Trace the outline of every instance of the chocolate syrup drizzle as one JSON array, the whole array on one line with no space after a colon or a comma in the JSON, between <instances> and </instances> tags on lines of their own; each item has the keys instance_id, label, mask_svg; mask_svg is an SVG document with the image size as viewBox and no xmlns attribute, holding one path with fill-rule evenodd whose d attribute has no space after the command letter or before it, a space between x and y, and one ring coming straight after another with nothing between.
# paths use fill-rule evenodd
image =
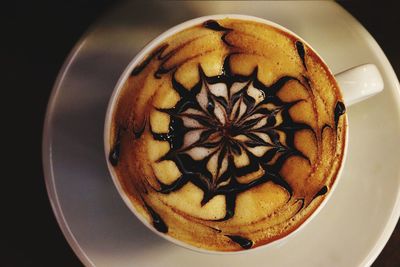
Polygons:
<instances>
[{"instance_id":1,"label":"chocolate syrup drizzle","mask_svg":"<svg viewBox=\"0 0 400 267\"><path fill-rule=\"evenodd\" d=\"M162 58L162 53L167 49L169 45L168 44L164 44L161 46L152 53L144 60L132 70L131 75L131 76L135 76L142 72L151 61L155 58L157 58L157 60L163 60L164 58L163 56Z\"/></svg>"},{"instance_id":2,"label":"chocolate syrup drizzle","mask_svg":"<svg viewBox=\"0 0 400 267\"><path fill-rule=\"evenodd\" d=\"M232 31L232 29L221 26L217 21L213 20L209 20L203 23L203 25L204 27L215 31L219 31L224 32L224 33L221 38L222 41L227 45L231 47L233 47L233 45L229 43L226 39L227 35Z\"/></svg>"},{"instance_id":3,"label":"chocolate syrup drizzle","mask_svg":"<svg viewBox=\"0 0 400 267\"><path fill-rule=\"evenodd\" d=\"M310 160L294 147L294 137L296 132L304 129L313 130L309 125L294 122L289 114L289 109L300 101L286 102L279 99L276 94L287 82L298 79L288 76L282 77L270 86L264 85L257 77L257 67L250 76L235 75L230 70L230 54L224 60L222 75L207 77L199 64L198 69L200 77L199 82L192 88L187 89L175 79L173 74L172 85L176 92L180 95L180 99L173 109L158 109L170 116L171 120L168 133L162 134L156 133L150 130L155 140L168 141L170 145L170 151L158 160L173 160L182 174L173 184L165 184L158 180L160 188L158 192L166 194L178 190L190 181L204 192L201 204L204 205L216 195L224 195L226 200L226 215L217 221L227 220L234 216L237 195L258 185L271 181L285 189L292 196L293 190L279 172L286 159L292 156L298 156ZM191 148L206 148L214 151L200 160L194 159L188 154ZM228 98L215 95L209 89L210 85L224 83L228 91ZM184 145L183 138L189 131L202 129L198 140L188 146ZM245 152L250 161L246 167L236 167L233 156L238 156ZM239 178L259 170L262 169L263 173L260 177L247 183L242 183ZM263 95L263 100L258 103L248 93L248 89L251 85ZM217 178L206 166L214 155L217 155ZM266 147L270 149L264 154L259 156L252 153L251 149L257 147ZM185 118L197 122L200 128L192 128L184 125ZM225 123L221 122L215 112L217 108L224 111ZM207 105L199 103L200 94L204 94L203 90L207 91ZM232 86L239 83L242 88L231 94ZM270 141L261 138L259 134L267 134ZM277 124L277 115L282 115L282 122ZM237 136L246 136L246 141L239 141ZM284 142L281 142L281 133L285 133ZM241 105L246 108L243 112L237 107ZM227 166L223 169L223 161L227 162ZM268 104L275 108L267 108Z\"/></svg>"},{"instance_id":4,"label":"chocolate syrup drizzle","mask_svg":"<svg viewBox=\"0 0 400 267\"><path fill-rule=\"evenodd\" d=\"M324 195L328 192L328 188L325 184L314 196L312 199L314 199L320 196Z\"/></svg>"},{"instance_id":5,"label":"chocolate syrup drizzle","mask_svg":"<svg viewBox=\"0 0 400 267\"><path fill-rule=\"evenodd\" d=\"M299 56L302 61L304 67L307 71L307 68L305 60L305 51L303 43L300 41L296 41L296 43L295 43L297 51Z\"/></svg>"},{"instance_id":6,"label":"chocolate syrup drizzle","mask_svg":"<svg viewBox=\"0 0 400 267\"><path fill-rule=\"evenodd\" d=\"M112 148L109 154L109 161L112 165L113 166L117 166L119 161L120 156L121 142L121 137L122 131L126 131L126 129L122 127L117 127L117 132L113 147ZM137 129L135 127L132 129L135 139L139 139L143 133L145 129L147 118L145 117L143 122L141 126Z\"/></svg>"},{"instance_id":7,"label":"chocolate syrup drizzle","mask_svg":"<svg viewBox=\"0 0 400 267\"><path fill-rule=\"evenodd\" d=\"M345 105L344 106L343 102L338 101L335 107L334 112L335 128L337 129L338 124L340 116L343 116L341 115L345 114L346 110Z\"/></svg>"},{"instance_id":8,"label":"chocolate syrup drizzle","mask_svg":"<svg viewBox=\"0 0 400 267\"><path fill-rule=\"evenodd\" d=\"M139 139L143 133L144 132L147 121L147 117L144 117L144 119L141 126L137 129L134 127L133 130L134 135L136 139Z\"/></svg>"},{"instance_id":9,"label":"chocolate syrup drizzle","mask_svg":"<svg viewBox=\"0 0 400 267\"><path fill-rule=\"evenodd\" d=\"M116 139L114 143L114 145L109 154L109 162L110 162L112 166L117 166L118 162L119 162L120 152L121 143L120 139L121 135L121 128L118 128L118 131L116 135Z\"/></svg>"},{"instance_id":10,"label":"chocolate syrup drizzle","mask_svg":"<svg viewBox=\"0 0 400 267\"><path fill-rule=\"evenodd\" d=\"M168 227L166 224L157 212L153 211L155 210L145 202L143 198L142 199L144 204L149 213L152 218L152 222L155 229L160 232L165 233L169 232L168 231Z\"/></svg>"},{"instance_id":11,"label":"chocolate syrup drizzle","mask_svg":"<svg viewBox=\"0 0 400 267\"><path fill-rule=\"evenodd\" d=\"M229 238L234 242L238 244L243 248L246 249L250 249L253 245L253 241L249 239L245 238L241 236L235 235L224 235Z\"/></svg>"},{"instance_id":12,"label":"chocolate syrup drizzle","mask_svg":"<svg viewBox=\"0 0 400 267\"><path fill-rule=\"evenodd\" d=\"M177 68L176 64L170 67L169 68L165 67L166 62L185 46L189 44L198 38L195 38L177 47L164 55L163 54L169 46L167 43L162 45L152 53L131 71L131 76L135 76L142 72L149 64L153 59L157 59L160 63L158 68L154 73L154 77L158 79L162 77L160 75L168 73L176 69ZM220 32L224 32L222 36L221 35L221 40L228 46L233 47L233 45L229 43L226 39L227 35L232 31L232 29L226 28L220 25L217 21L213 20L209 20L203 23L203 27L207 28L211 30Z\"/></svg>"},{"instance_id":13,"label":"chocolate syrup drizzle","mask_svg":"<svg viewBox=\"0 0 400 267\"><path fill-rule=\"evenodd\" d=\"M161 77L160 75L167 73L176 68L176 66L174 66L170 68L166 68L165 65L166 62L182 48L182 46L186 45L187 43L180 46L178 47L164 55L163 54L164 52L168 47L170 45L166 44L162 45L151 54L137 66L132 70L131 75L131 76L135 76L141 73L148 65L153 59L156 59L161 62L158 68L154 73L153 76L158 79L162 78Z\"/></svg>"},{"instance_id":14,"label":"chocolate syrup drizzle","mask_svg":"<svg viewBox=\"0 0 400 267\"><path fill-rule=\"evenodd\" d=\"M234 217L237 195L258 185L271 181L285 189L289 195L289 201L292 197L293 191L291 187L279 173L285 161L292 156L298 156L310 161L305 155L295 148L294 141L295 133L300 130L307 129L316 134L309 125L294 122L290 116L289 109L302 100L291 102L284 102L277 97L277 92L288 82L294 80L303 83L296 78L289 76L283 76L271 85L267 86L257 79L257 66L251 75L245 76L233 74L230 67L230 54L224 60L223 70L220 75L207 77L199 64L198 69L201 80L192 88L186 88L175 79L175 72L172 76L172 87L179 94L180 99L174 108L158 110L170 115L169 132L164 134L155 133L149 126L153 139L169 142L170 151L158 160L173 160L182 174L173 184L165 184L158 180L159 186L158 192L168 194L178 190L190 181L205 193L200 204L204 205L216 195L224 195L226 203L226 213L223 218L215 221L224 221ZM164 44L147 57L143 62L133 69L131 75L135 76L142 72L154 58L160 61L159 67L154 73L154 78L160 78L160 75L174 71L178 66L166 68L165 63L187 43L163 55L164 51L168 48L168 44ZM203 131L198 140L186 147L183 142L185 134L195 129L184 125L185 116L195 121L202 127ZM215 20L210 20L203 23L203 27L220 32L224 32L220 39L228 46L234 46L226 40L226 36L233 30L222 26ZM164 233L168 233L168 227L159 215L141 198L152 219L155 229ZM199 147L215 150L211 154L199 160L195 160L187 154L190 148ZM118 130L116 140L109 156L110 163L114 166L118 164L120 153L120 130ZM253 241L244 237L236 235L224 235L247 250L253 246ZM211 93L209 86L218 83L224 83L230 95L226 98ZM207 168L207 163L214 154L218 154L218 170L216 178ZM241 183L238 178L261 169L265 172L258 178L247 183ZM244 167L235 167L234 156L245 152L249 159L249 164ZM335 128L337 127L340 116L345 113L345 105L339 101L336 105L334 112ZM249 95L247 89L251 85L263 94L263 100L257 104L253 97ZM295 45L299 56L306 71L305 50L302 42L296 40ZM268 151L261 156L254 155L249 149L259 146L268 147ZM207 106L200 104L197 97L204 88L207 90ZM224 109L225 123L221 123L215 112L217 107ZM245 113L234 111L234 106L241 101L246 105ZM135 137L139 139L144 130L147 120L142 125L138 130L133 129ZM243 83L243 88L231 94L232 86L236 83ZM323 186L313 199L328 192L327 186ZM243 134L248 139L239 142L235 137ZM271 143L260 137L259 133L267 134ZM256 127L260 121L266 118L266 123L260 127ZM277 124L277 117L279 113L282 117L282 123ZM224 171L222 166L225 159L229 162ZM302 202L299 212L305 205L304 199L297 199ZM284 142L281 142L280 132L285 134ZM311 88L308 78L304 76L305 83ZM273 108L267 108L266 104L272 104ZM220 234L221 230L210 227ZM187 110L196 110L190 115Z\"/></svg>"}]
</instances>

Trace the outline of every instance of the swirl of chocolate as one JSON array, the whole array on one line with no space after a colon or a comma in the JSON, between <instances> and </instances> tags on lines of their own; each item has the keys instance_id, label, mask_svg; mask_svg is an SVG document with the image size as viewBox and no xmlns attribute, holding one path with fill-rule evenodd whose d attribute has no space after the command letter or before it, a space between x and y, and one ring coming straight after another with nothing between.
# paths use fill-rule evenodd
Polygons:
<instances>
[{"instance_id":1,"label":"swirl of chocolate","mask_svg":"<svg viewBox=\"0 0 400 267\"><path fill-rule=\"evenodd\" d=\"M319 206L331 188L341 164L345 142L346 121L345 110L339 88L327 67L313 51L294 36L273 27L256 22L236 19L224 19L219 21L211 20L184 30L168 38L136 67L124 85L113 113L109 160L116 172L119 181L137 211L159 231L194 246L210 250L229 251L254 248L285 236L299 227Z\"/></svg>"}]
</instances>

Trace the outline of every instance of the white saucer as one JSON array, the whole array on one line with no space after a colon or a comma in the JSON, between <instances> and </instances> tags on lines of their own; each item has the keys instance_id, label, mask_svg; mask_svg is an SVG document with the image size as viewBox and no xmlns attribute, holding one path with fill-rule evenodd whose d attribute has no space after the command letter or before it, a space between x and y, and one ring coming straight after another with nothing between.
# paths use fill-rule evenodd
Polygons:
<instances>
[{"instance_id":1,"label":"white saucer","mask_svg":"<svg viewBox=\"0 0 400 267\"><path fill-rule=\"evenodd\" d=\"M395 226L400 214L400 86L391 66L379 46L361 25L336 3L330 2L186 2L168 2L162 3L128 3L121 6L95 25L77 45L66 62L55 85L48 108L44 133L43 158L47 188L56 217L67 240L82 262L88 266L209 266L366 266L371 264L383 248ZM335 73L363 63L375 63L384 76L385 88L383 93L348 109L350 131L349 152L342 178L329 202L316 218L294 237L276 248L268 248L237 255L209 255L190 251L172 244L157 236L140 223L125 205L115 189L107 169L103 153L103 124L108 99L120 75L129 62L145 43L168 28L190 18L217 13L239 13L262 17L276 22L299 34L317 50Z\"/></svg>"}]
</instances>

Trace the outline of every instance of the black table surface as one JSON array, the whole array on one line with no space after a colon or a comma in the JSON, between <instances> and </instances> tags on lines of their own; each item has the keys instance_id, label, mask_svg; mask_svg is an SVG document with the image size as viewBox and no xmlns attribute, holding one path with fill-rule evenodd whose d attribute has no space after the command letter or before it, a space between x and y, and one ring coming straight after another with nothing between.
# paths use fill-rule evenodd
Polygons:
<instances>
[{"instance_id":1,"label":"black table surface","mask_svg":"<svg viewBox=\"0 0 400 267\"><path fill-rule=\"evenodd\" d=\"M0 256L0 266L83 266L64 238L52 212L45 187L41 159L41 142L43 121L47 103L53 84L64 60L78 39L93 22L119 1L108 0L72 0L64 1L17 1L1 6L2 45L1 54L2 80L6 82L2 88L2 93L3 123L3 159L2 192L4 212L1 221L3 233L0 239L3 246ZM393 2L340 1L339 3L359 20L375 38L386 54L395 70L396 74L400 76L400 51L399 32L400 18L397 5ZM400 228L399 223L389 241L373 266L400 266Z\"/></svg>"}]
</instances>

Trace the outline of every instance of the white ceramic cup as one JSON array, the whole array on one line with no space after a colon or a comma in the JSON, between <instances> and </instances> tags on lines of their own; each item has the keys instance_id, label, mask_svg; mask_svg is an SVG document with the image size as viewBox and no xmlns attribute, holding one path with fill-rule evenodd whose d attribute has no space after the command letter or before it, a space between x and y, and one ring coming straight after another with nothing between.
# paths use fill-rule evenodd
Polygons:
<instances>
[{"instance_id":1,"label":"white ceramic cup","mask_svg":"<svg viewBox=\"0 0 400 267\"><path fill-rule=\"evenodd\" d=\"M201 17L190 20L173 27L163 33L146 45L131 61L121 76L115 87L109 102L105 120L104 135L104 142L105 154L108 168L114 183L119 193L127 206L137 217L145 225L152 231L158 235L180 246L196 251L214 254L228 254L246 252L271 246L276 246L292 237L307 225L319 212L329 200L340 178L346 157L347 153L347 144L348 136L346 136L346 142L343 159L335 181L327 196L315 211L294 231L280 239L274 241L249 250L243 250L235 252L221 252L206 250L193 246L171 237L167 234L163 234L155 230L153 226L138 213L123 189L112 166L108 160L108 156L110 152L110 130L112 117L118 97L123 86L132 71L150 52L161 44L167 38L183 30L202 23L208 20L217 20L227 18L255 21L277 28L294 36L312 48L309 44L296 34L280 25L270 21L253 16L234 14L221 14ZM364 64L333 75L338 83L342 93L346 107L366 99L382 91L384 86L380 72L374 64ZM323 58L313 49L321 59Z\"/></svg>"}]
</instances>

